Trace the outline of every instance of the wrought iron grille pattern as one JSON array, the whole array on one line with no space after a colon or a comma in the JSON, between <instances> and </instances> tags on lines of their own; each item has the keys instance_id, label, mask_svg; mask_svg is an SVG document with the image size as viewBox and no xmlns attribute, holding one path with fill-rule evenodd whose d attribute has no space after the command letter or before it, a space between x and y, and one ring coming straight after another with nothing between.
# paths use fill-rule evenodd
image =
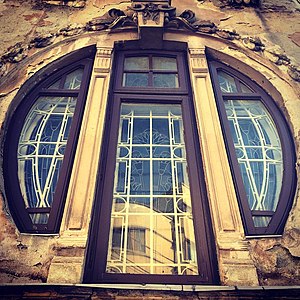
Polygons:
<instances>
[{"instance_id":1,"label":"wrought iron grille pattern","mask_svg":"<svg viewBox=\"0 0 300 300\"><path fill-rule=\"evenodd\" d=\"M77 97L44 96L40 96L36 101L28 113L20 137L18 147L18 174L21 191L25 203L25 207L30 210L30 216L33 224L47 224L50 211L52 205L66 146L76 105ZM77 69L49 86L47 90L79 90L83 73L83 69Z\"/></svg>"},{"instance_id":2,"label":"wrought iron grille pattern","mask_svg":"<svg viewBox=\"0 0 300 300\"><path fill-rule=\"evenodd\" d=\"M229 100L225 102L225 106L238 161L240 167L248 201L251 211L268 211L275 212L278 203L283 173L283 165L281 143L274 123L263 104L259 101ZM253 216L254 225L258 227L266 227L271 219L271 216Z\"/></svg>"},{"instance_id":3,"label":"wrought iron grille pattern","mask_svg":"<svg viewBox=\"0 0 300 300\"><path fill-rule=\"evenodd\" d=\"M184 141L181 109L180 105L127 104L122 103L117 153L117 166L115 172L114 195L112 211L107 268L107 273L161 274L196 275L198 274L191 202Z\"/></svg>"}]
</instances>

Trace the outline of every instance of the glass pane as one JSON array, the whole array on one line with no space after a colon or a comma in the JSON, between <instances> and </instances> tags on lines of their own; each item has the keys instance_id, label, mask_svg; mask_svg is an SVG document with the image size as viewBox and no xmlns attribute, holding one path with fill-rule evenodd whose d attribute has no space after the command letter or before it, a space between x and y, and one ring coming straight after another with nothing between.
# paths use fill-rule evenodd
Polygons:
<instances>
[{"instance_id":1,"label":"glass pane","mask_svg":"<svg viewBox=\"0 0 300 300\"><path fill-rule=\"evenodd\" d=\"M218 78L221 91L225 93L237 93L237 89L234 78L228 74L224 72L219 70L218 73Z\"/></svg>"},{"instance_id":2,"label":"glass pane","mask_svg":"<svg viewBox=\"0 0 300 300\"><path fill-rule=\"evenodd\" d=\"M177 63L176 58L162 57L153 57L152 63L153 65L153 70L164 70L177 71Z\"/></svg>"},{"instance_id":3,"label":"glass pane","mask_svg":"<svg viewBox=\"0 0 300 300\"><path fill-rule=\"evenodd\" d=\"M133 71L142 70L149 70L149 58L147 57L126 57L124 61L124 71L128 71L133 70Z\"/></svg>"},{"instance_id":4,"label":"glass pane","mask_svg":"<svg viewBox=\"0 0 300 300\"><path fill-rule=\"evenodd\" d=\"M29 215L31 219L33 224L47 224L48 222L49 217L49 213L36 213L34 214L29 214Z\"/></svg>"},{"instance_id":5,"label":"glass pane","mask_svg":"<svg viewBox=\"0 0 300 300\"><path fill-rule=\"evenodd\" d=\"M145 73L124 73L123 76L123 81L122 86L127 87L146 87L149 85L148 78L148 73L144 74Z\"/></svg>"},{"instance_id":6,"label":"glass pane","mask_svg":"<svg viewBox=\"0 0 300 300\"><path fill-rule=\"evenodd\" d=\"M64 85L64 89L80 89L81 81L82 81L83 69L78 69L70 73L66 76L66 79Z\"/></svg>"},{"instance_id":7,"label":"glass pane","mask_svg":"<svg viewBox=\"0 0 300 300\"><path fill-rule=\"evenodd\" d=\"M244 93L253 93L253 91L247 86L241 82L240 81L241 91Z\"/></svg>"},{"instance_id":8,"label":"glass pane","mask_svg":"<svg viewBox=\"0 0 300 300\"><path fill-rule=\"evenodd\" d=\"M48 87L48 89L59 89L60 85L60 83L61 79L58 80Z\"/></svg>"},{"instance_id":9,"label":"glass pane","mask_svg":"<svg viewBox=\"0 0 300 300\"><path fill-rule=\"evenodd\" d=\"M198 271L189 184L185 154L185 144L182 138L183 132L182 114L180 105L144 105L122 104L116 167L114 189L114 197L112 209L110 235L107 262L107 273L157 274L197 275ZM123 138L124 132L128 133L129 137Z\"/></svg>"},{"instance_id":10,"label":"glass pane","mask_svg":"<svg viewBox=\"0 0 300 300\"><path fill-rule=\"evenodd\" d=\"M179 86L178 75L176 74L153 74L153 83L154 87L165 88L178 88Z\"/></svg>"},{"instance_id":11,"label":"glass pane","mask_svg":"<svg viewBox=\"0 0 300 300\"><path fill-rule=\"evenodd\" d=\"M270 221L271 221L271 217L267 216L253 216L253 219L255 227L267 227Z\"/></svg>"},{"instance_id":12,"label":"glass pane","mask_svg":"<svg viewBox=\"0 0 300 300\"><path fill-rule=\"evenodd\" d=\"M225 102L225 105L232 135L239 165L241 170L242 176L249 205L251 210L270 211L275 211L278 203L280 191L282 186L283 170L282 150L280 141L276 127L268 111L260 101L230 100ZM262 224L262 221L255 221L255 224Z\"/></svg>"},{"instance_id":13,"label":"glass pane","mask_svg":"<svg viewBox=\"0 0 300 300\"><path fill-rule=\"evenodd\" d=\"M18 173L21 191L26 207L32 208L43 207L51 207L58 178L64 155L64 151L66 146L75 105L76 105L76 98L70 97L40 97L32 107L27 116L20 136L18 148ZM32 214L32 220L36 223L46 223L47 214Z\"/></svg>"}]
</instances>

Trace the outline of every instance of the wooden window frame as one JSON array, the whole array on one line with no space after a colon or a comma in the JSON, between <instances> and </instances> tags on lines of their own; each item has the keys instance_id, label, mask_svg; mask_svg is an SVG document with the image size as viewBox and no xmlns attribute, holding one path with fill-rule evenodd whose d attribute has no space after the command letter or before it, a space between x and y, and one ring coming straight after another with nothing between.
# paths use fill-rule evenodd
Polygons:
<instances>
[{"instance_id":1,"label":"wooden window frame","mask_svg":"<svg viewBox=\"0 0 300 300\"><path fill-rule=\"evenodd\" d=\"M295 149L291 133L288 125L282 112L273 99L260 87L252 80L245 75L219 62L211 61L209 65L215 95L227 152L231 169L244 227L246 236L267 235L275 235L282 234L290 210L292 205L296 187L296 173L294 168L296 161ZM266 227L255 227L253 221L252 216L268 215L268 212L259 211L251 212L248 202L239 165L236 157L234 145L230 130L225 108L223 100L236 100L261 101L271 116L274 122L282 145L283 163L283 177L281 190L277 207L268 226ZM217 71L221 70L234 77L238 89L238 93L222 93L219 85ZM239 80L243 82L253 90L253 93L242 93Z\"/></svg>"},{"instance_id":2,"label":"wooden window frame","mask_svg":"<svg viewBox=\"0 0 300 300\"><path fill-rule=\"evenodd\" d=\"M4 162L3 166L5 191L9 208L16 225L21 233L49 234L58 233L63 213L64 206L75 153L88 88L89 84L95 50L93 46L80 50L57 61L39 72L23 85L20 91L12 104L13 108L13 112L7 124L7 129L6 138L4 142ZM40 96L77 97L77 101L62 165L60 171L51 208L26 208L23 200L18 177L18 167L17 150L20 136L26 117L32 106ZM57 80L79 68L84 70L80 89L76 90L56 89L46 89ZM28 213L49 212L49 218L47 224L33 224L33 223Z\"/></svg>"},{"instance_id":3,"label":"wooden window frame","mask_svg":"<svg viewBox=\"0 0 300 300\"><path fill-rule=\"evenodd\" d=\"M114 81L114 92L109 101L106 117L106 129L102 147L97 187L93 211L92 222L85 269L84 282L89 283L155 283L178 284L218 284L217 263L215 245L207 197L198 137L196 131L196 124L190 89L188 89L188 73L184 61L184 52L168 52L172 56L176 55L179 62L178 72L179 82L185 82L181 87L172 89L130 88L121 86L123 71L123 62L125 55L136 54L140 56L150 54L169 55L166 51L130 51L117 53L115 62L116 70ZM178 275L111 273L105 272L108 249L111 210L113 195L113 182L116 160L116 156L121 103L146 104L180 104L182 108L182 114L185 131L185 138L187 157L189 164L189 176L194 219L194 225L199 275Z\"/></svg>"}]
</instances>

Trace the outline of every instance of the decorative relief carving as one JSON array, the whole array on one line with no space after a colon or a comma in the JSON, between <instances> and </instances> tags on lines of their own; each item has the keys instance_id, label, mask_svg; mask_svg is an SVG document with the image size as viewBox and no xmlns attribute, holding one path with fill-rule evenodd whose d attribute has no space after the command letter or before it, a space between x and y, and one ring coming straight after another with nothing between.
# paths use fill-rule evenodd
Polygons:
<instances>
[{"instance_id":1,"label":"decorative relief carving","mask_svg":"<svg viewBox=\"0 0 300 300\"><path fill-rule=\"evenodd\" d=\"M95 70L96 72L107 73L110 71L111 56L112 50L111 48L97 48L96 58L95 65Z\"/></svg>"},{"instance_id":2,"label":"decorative relief carving","mask_svg":"<svg viewBox=\"0 0 300 300\"><path fill-rule=\"evenodd\" d=\"M142 3L133 3L130 9L132 9L136 14L139 13L142 15L142 19L144 24L147 24L148 21L153 21L157 24L159 24L160 20L160 16L162 12L165 16L165 21L168 22L169 17L174 16L175 14L176 9L168 4L156 4L151 2L146 4Z\"/></svg>"},{"instance_id":3,"label":"decorative relief carving","mask_svg":"<svg viewBox=\"0 0 300 300\"><path fill-rule=\"evenodd\" d=\"M255 7L260 7L261 3L261 0L220 0L220 1L222 4L234 7L250 6Z\"/></svg>"},{"instance_id":4,"label":"decorative relief carving","mask_svg":"<svg viewBox=\"0 0 300 300\"><path fill-rule=\"evenodd\" d=\"M42 4L51 5L61 6L65 6L77 8L81 8L85 7L86 3L86 0L42 0Z\"/></svg>"},{"instance_id":5,"label":"decorative relief carving","mask_svg":"<svg viewBox=\"0 0 300 300\"><path fill-rule=\"evenodd\" d=\"M0 78L8 72L10 63L16 63L24 59L28 55L28 51L32 48L41 48L52 44L59 36L75 36L86 32L93 31L113 30L117 29L134 28L140 29L144 27L152 28L160 28L178 30L182 31L186 30L198 33L216 35L223 39L233 41L251 50L258 52L268 51L271 61L278 65L285 64L288 68L288 73L294 80L299 81L299 66L292 64L288 57L283 58L274 56L271 51L265 50L265 46L258 37L247 36L243 37L234 30L231 31L218 28L214 23L210 21L198 20L194 12L190 10L183 11L180 15L176 16L176 8L171 6L169 0L151 1L139 0L132 0L132 5L123 11L119 9L113 8L103 15L88 21L85 25L77 24L71 24L55 33L51 33L37 36L26 45L19 43L12 47L8 48L6 53L0 59ZM221 2L233 5L259 5L261 0L221 0ZM76 3L79 1L52 1L55 2L69 2Z\"/></svg>"},{"instance_id":6,"label":"decorative relief carving","mask_svg":"<svg viewBox=\"0 0 300 300\"><path fill-rule=\"evenodd\" d=\"M194 73L199 73L206 72L208 71L207 60L205 56L204 49L196 48L191 48L190 50L189 48L190 56L190 61L193 74Z\"/></svg>"}]
</instances>

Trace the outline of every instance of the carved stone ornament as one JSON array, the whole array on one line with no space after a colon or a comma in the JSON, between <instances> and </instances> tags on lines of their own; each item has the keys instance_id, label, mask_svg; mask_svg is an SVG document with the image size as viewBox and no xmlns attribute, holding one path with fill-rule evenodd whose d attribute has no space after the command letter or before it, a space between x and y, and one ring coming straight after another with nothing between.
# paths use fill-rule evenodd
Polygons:
<instances>
[{"instance_id":1,"label":"carved stone ornament","mask_svg":"<svg viewBox=\"0 0 300 300\"><path fill-rule=\"evenodd\" d=\"M176 14L176 8L172 7L169 3L158 3L161 1L146 2L148 3L133 1L131 7L124 11L117 9L112 9L102 16L97 18L95 18L88 22L86 28L90 31L94 31L106 29L113 29L131 26L136 27L147 26L151 27L157 25L161 22L161 15L163 15L161 26L165 28L186 29L196 32L209 33L214 33L217 31L217 27L213 22L207 21L196 20L195 13L190 10L186 10L178 16ZM141 15L142 23L139 22Z\"/></svg>"},{"instance_id":2,"label":"carved stone ornament","mask_svg":"<svg viewBox=\"0 0 300 300\"><path fill-rule=\"evenodd\" d=\"M113 8L103 15L92 19L84 25L80 24L71 24L55 33L49 33L35 37L27 44L18 43L7 49L6 53L0 57L0 77L5 76L9 70L8 64L13 63L17 63L27 57L28 51L32 48L40 48L45 47L54 43L56 38L62 36L68 37L83 34L88 31L119 30L130 28L134 28L138 29L139 33L144 32L140 36L146 44L148 35L148 42L154 39L163 39L162 34L165 29L185 31L185 30L197 33L211 34L216 35L223 39L234 41L253 51L260 52L264 51L269 53L271 62L275 59L277 65L283 64L289 67L289 74L294 80L299 81L299 67L292 64L289 59L282 56L278 57L273 52L269 51L258 37L247 36L243 37L234 30L226 30L218 28L214 23L210 21L198 20L192 10L186 10L177 16L176 12L176 8L171 6L171 0L162 0L158 1L144 0L131 0L131 6L124 10ZM240 5L245 4L254 6L260 4L261 0L220 0L220 2L235 5Z\"/></svg>"},{"instance_id":3,"label":"carved stone ornament","mask_svg":"<svg viewBox=\"0 0 300 300\"><path fill-rule=\"evenodd\" d=\"M239 7L245 6L260 7L262 0L220 0L221 3L227 6L227 5L230 6L238 8Z\"/></svg>"},{"instance_id":4,"label":"carved stone ornament","mask_svg":"<svg viewBox=\"0 0 300 300\"><path fill-rule=\"evenodd\" d=\"M86 4L86 0L42 0L41 3L42 4L49 5L62 6L66 6L76 8L84 8Z\"/></svg>"}]
</instances>

